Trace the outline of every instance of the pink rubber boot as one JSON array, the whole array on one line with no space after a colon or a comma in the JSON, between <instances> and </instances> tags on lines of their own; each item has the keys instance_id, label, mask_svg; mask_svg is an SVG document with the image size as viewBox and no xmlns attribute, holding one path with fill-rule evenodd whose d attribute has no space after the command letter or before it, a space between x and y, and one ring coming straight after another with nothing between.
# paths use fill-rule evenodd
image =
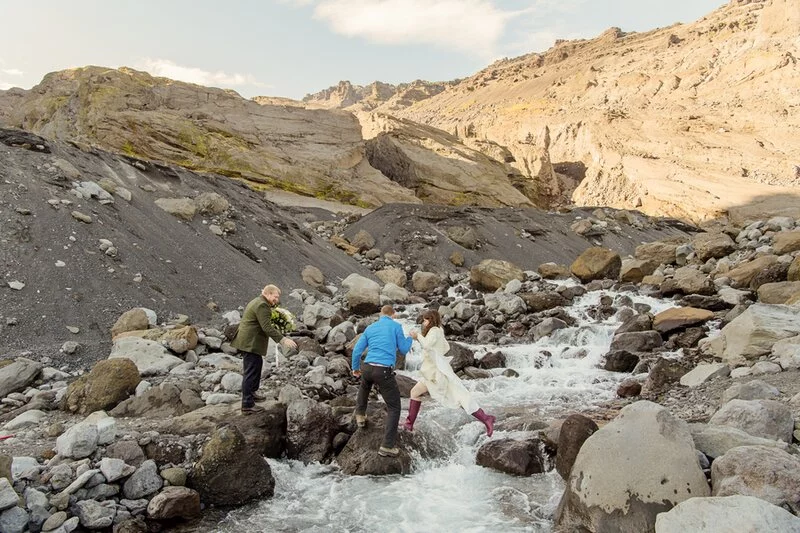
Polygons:
<instances>
[{"instance_id":1,"label":"pink rubber boot","mask_svg":"<svg viewBox=\"0 0 800 533\"><path fill-rule=\"evenodd\" d=\"M408 412L408 415L403 425L404 429L408 431L413 431L413 426L418 414L421 407L421 401L411 399Z\"/></svg>"},{"instance_id":2,"label":"pink rubber boot","mask_svg":"<svg viewBox=\"0 0 800 533\"><path fill-rule=\"evenodd\" d=\"M484 424L486 428L487 436L491 437L493 433L493 429L494 423L496 419L494 416L486 414L483 409L479 409L475 412L471 414Z\"/></svg>"}]
</instances>

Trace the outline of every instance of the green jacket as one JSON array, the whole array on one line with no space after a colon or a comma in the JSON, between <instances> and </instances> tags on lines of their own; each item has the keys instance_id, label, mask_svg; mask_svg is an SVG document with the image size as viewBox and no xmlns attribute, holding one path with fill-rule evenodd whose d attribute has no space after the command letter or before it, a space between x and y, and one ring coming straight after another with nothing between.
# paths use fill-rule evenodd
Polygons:
<instances>
[{"instance_id":1,"label":"green jacket","mask_svg":"<svg viewBox=\"0 0 800 533\"><path fill-rule=\"evenodd\" d=\"M262 355L266 355L269 337L275 342L280 342L283 336L271 322L272 307L261 295L248 302L238 328L238 332L231 345L238 350Z\"/></svg>"}]
</instances>

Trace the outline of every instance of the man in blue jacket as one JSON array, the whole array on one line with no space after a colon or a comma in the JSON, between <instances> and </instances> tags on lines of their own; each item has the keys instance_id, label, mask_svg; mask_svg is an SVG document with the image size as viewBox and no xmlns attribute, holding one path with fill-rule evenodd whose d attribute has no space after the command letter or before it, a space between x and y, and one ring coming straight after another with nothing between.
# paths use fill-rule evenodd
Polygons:
<instances>
[{"instance_id":1,"label":"man in blue jacket","mask_svg":"<svg viewBox=\"0 0 800 533\"><path fill-rule=\"evenodd\" d=\"M366 412L369 393L373 385L377 386L380 394L387 406L387 411L384 441L378 452L380 456L394 457L399 454L399 449L395 446L401 409L400 394L394 371L396 355L398 351L405 356L412 345L412 338L404 335L401 325L393 319L394 313L392 306L386 305L381 308L381 315L378 321L367 327L355 345L352 356L352 368L353 375L360 378L360 383L355 414L358 427L366 427ZM361 357L366 348L368 351L361 370Z\"/></svg>"}]
</instances>

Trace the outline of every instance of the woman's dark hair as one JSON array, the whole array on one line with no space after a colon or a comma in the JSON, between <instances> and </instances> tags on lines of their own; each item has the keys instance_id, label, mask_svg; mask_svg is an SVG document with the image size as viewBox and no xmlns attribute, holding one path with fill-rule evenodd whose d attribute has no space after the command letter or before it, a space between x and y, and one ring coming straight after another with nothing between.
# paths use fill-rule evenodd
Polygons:
<instances>
[{"instance_id":1,"label":"woman's dark hair","mask_svg":"<svg viewBox=\"0 0 800 533\"><path fill-rule=\"evenodd\" d=\"M437 310L427 309L422 312L421 317L422 320L428 319L427 325L423 325L422 334L424 337L432 327L441 327L441 318Z\"/></svg>"}]
</instances>

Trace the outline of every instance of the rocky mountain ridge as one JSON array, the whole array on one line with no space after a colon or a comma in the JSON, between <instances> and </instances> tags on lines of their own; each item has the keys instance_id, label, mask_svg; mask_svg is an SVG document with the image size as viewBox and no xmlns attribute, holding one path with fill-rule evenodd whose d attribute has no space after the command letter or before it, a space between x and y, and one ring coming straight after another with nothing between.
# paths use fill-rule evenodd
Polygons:
<instances>
[{"instance_id":1,"label":"rocky mountain ridge","mask_svg":"<svg viewBox=\"0 0 800 533\"><path fill-rule=\"evenodd\" d=\"M451 85L438 94L399 109L396 105L366 106L379 113L386 113L443 129L473 148L489 147L493 152L504 151L505 159L551 200L567 197L577 205L601 205L639 209L647 213L672 216L697 222L729 216L739 223L768 213L797 216L800 203L800 154L794 141L800 129L799 44L800 11L791 0L733 1L695 22L639 33L624 33L616 27L591 40L559 41L548 52L501 60L472 76ZM359 112L365 107L359 102L343 107L344 100L312 101L317 105L336 105Z\"/></svg>"},{"instance_id":2,"label":"rocky mountain ridge","mask_svg":"<svg viewBox=\"0 0 800 533\"><path fill-rule=\"evenodd\" d=\"M383 173L371 164L367 153L374 151L362 134L360 122L350 111L315 109L285 99L264 97L246 100L234 92L183 83L126 68L83 67L49 74L31 91L18 90L0 91L0 124L141 159L162 161L192 170L217 173L246 183L257 190L280 190L369 208L392 202L421 203L420 196L431 196L431 187L415 190L416 183ZM381 158L384 167L421 167L428 184L443 183L442 189L465 194L456 202L480 205L531 205L531 200L513 186L502 164L464 147L455 139L449 139L460 159L469 163L470 173L450 170L451 154L442 155L422 145L427 139L411 137L394 145L409 145L408 149L392 151ZM437 130L422 126L433 138L441 134ZM491 175L492 180L475 180L474 176Z\"/></svg>"}]
</instances>

